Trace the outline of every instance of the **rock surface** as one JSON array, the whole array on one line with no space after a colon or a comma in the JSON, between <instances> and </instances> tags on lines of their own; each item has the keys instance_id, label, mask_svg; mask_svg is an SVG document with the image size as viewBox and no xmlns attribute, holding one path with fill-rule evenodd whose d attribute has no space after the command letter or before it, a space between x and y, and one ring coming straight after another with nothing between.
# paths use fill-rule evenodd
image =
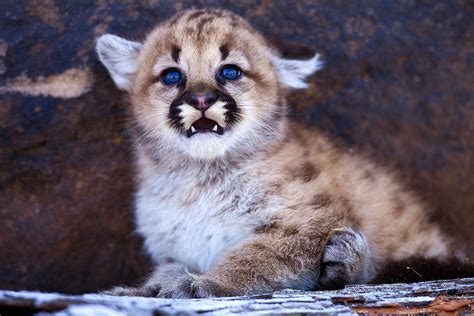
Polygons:
<instances>
[{"instance_id":1,"label":"rock surface","mask_svg":"<svg viewBox=\"0 0 474 316\"><path fill-rule=\"evenodd\" d=\"M147 263L140 251L140 240L132 233L131 200L133 181L128 140L124 128L126 99L115 87L93 52L94 38L106 31L139 40L155 24L188 7L223 7L239 13L279 44L284 43L288 54L297 54L300 45L312 48L323 54L327 67L311 80L309 90L290 97L295 107L294 117L309 122L338 141L366 153L380 164L396 167L404 179L420 193L433 208L433 220L440 221L444 230L473 246L474 208L474 107L473 101L474 37L474 7L470 1L305 1L187 1L183 3L164 1L24 1L3 0L0 16L0 289L31 289L79 293L135 280L146 273Z\"/></svg>"},{"instance_id":2,"label":"rock surface","mask_svg":"<svg viewBox=\"0 0 474 316\"><path fill-rule=\"evenodd\" d=\"M203 299L166 299L135 297L116 297L98 294L88 294L75 296L49 293L0 291L0 314L20 312L41 315L75 316L92 315L130 316L141 315L221 315L234 314L257 315L280 315L284 314L301 315L327 313L342 315L349 315L359 313L394 314L443 313L447 315L468 315L474 311L474 278L418 283L412 284L397 284L378 286L361 285L357 286L350 286L338 291L303 292L290 290L250 297L215 298Z\"/></svg>"}]
</instances>

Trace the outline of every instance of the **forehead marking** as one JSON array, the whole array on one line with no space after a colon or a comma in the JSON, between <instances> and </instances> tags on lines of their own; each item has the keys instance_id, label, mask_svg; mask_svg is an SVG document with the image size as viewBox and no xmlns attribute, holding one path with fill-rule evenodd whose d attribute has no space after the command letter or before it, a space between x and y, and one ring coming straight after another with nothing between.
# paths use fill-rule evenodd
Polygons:
<instances>
[{"instance_id":1,"label":"forehead marking","mask_svg":"<svg viewBox=\"0 0 474 316\"><path fill-rule=\"evenodd\" d=\"M182 11L182 12L176 14L169 20L169 24L171 25L175 25L178 21L180 19L185 15L186 11Z\"/></svg>"},{"instance_id":2,"label":"forehead marking","mask_svg":"<svg viewBox=\"0 0 474 316\"><path fill-rule=\"evenodd\" d=\"M191 19L195 19L202 15L206 13L206 11L204 10L199 10L195 12L194 12L188 16L188 21L193 20Z\"/></svg>"},{"instance_id":3,"label":"forehead marking","mask_svg":"<svg viewBox=\"0 0 474 316\"><path fill-rule=\"evenodd\" d=\"M207 17L200 18L202 19L198 22L196 29L197 27L197 31L198 37L200 37L202 33L204 26L209 23L215 19L213 16L207 16Z\"/></svg>"}]
</instances>

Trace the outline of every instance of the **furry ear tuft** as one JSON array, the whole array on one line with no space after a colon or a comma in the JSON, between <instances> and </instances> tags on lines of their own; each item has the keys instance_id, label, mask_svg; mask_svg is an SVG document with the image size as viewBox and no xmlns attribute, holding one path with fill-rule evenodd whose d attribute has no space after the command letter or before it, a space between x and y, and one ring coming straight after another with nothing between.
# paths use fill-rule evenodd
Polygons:
<instances>
[{"instance_id":1,"label":"furry ear tuft","mask_svg":"<svg viewBox=\"0 0 474 316\"><path fill-rule=\"evenodd\" d=\"M119 89L130 91L132 86L132 78L136 72L138 55L142 46L141 43L126 40L117 36L109 34L105 34L98 38L96 44L96 50L100 60L108 70L112 78Z\"/></svg>"},{"instance_id":2,"label":"furry ear tuft","mask_svg":"<svg viewBox=\"0 0 474 316\"><path fill-rule=\"evenodd\" d=\"M307 87L306 78L323 67L323 63L320 58L320 54L316 54L315 56L310 59L304 60L289 59L285 59L278 57L274 57L273 61L279 73L280 81L288 87L298 89L302 89Z\"/></svg>"}]
</instances>

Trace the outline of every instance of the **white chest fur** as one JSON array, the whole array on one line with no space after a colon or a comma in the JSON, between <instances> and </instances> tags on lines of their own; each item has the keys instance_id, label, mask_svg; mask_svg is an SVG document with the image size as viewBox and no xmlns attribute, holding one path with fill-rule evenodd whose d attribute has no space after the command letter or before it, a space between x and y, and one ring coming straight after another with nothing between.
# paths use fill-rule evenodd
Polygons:
<instances>
[{"instance_id":1,"label":"white chest fur","mask_svg":"<svg viewBox=\"0 0 474 316\"><path fill-rule=\"evenodd\" d=\"M136 197L136 217L138 230L145 239L145 247L154 260L158 264L170 259L180 262L199 272L204 272L210 269L224 254L227 250L246 239L250 238L255 227L262 224L267 217L261 209L257 213L255 207L255 187L251 184L239 185L238 180L229 178L220 180L217 184L202 182L199 174L185 171L177 172L164 172L148 169L142 173L142 181Z\"/></svg>"}]
</instances>

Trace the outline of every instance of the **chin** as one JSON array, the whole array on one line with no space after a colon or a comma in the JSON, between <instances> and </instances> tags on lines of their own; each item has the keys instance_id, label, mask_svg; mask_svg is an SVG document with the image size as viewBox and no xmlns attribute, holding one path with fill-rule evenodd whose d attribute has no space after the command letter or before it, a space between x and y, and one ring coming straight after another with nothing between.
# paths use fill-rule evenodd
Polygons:
<instances>
[{"instance_id":1,"label":"chin","mask_svg":"<svg viewBox=\"0 0 474 316\"><path fill-rule=\"evenodd\" d=\"M215 133L208 132L206 133L200 133L191 137L180 137L180 141L182 150L188 155L192 158L202 160L213 160L218 159L224 157L230 147L231 137L230 133L228 132L222 135L215 134Z\"/></svg>"}]
</instances>

